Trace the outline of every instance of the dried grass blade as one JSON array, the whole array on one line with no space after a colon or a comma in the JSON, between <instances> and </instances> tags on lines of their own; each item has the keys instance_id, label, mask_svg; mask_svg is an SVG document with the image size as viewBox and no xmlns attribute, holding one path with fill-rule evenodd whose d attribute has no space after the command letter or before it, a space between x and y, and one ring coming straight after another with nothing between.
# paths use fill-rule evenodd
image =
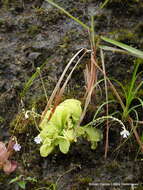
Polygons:
<instances>
[{"instance_id":1,"label":"dried grass blade","mask_svg":"<svg viewBox=\"0 0 143 190\"><path fill-rule=\"evenodd\" d=\"M88 70L87 72L86 70L87 76L87 81L88 81L86 93L85 97L86 97L84 108L80 119L80 123L81 123L86 113L87 108L91 100L92 93L95 87L94 83L95 85L97 82L97 78L96 71L97 71L96 67L93 63L92 60L94 60L96 62L95 60L94 53L91 53L91 59L90 66L90 71Z\"/></svg>"},{"instance_id":2,"label":"dried grass blade","mask_svg":"<svg viewBox=\"0 0 143 190\"><path fill-rule=\"evenodd\" d=\"M52 103L56 95L60 88L60 85L65 75L68 70L68 69L78 55L84 50L87 50L83 48L79 50L71 59L65 68L61 76L54 89L51 96L50 97L48 102L46 106L44 111L43 112L41 119L41 121L42 121L45 115Z\"/></svg>"},{"instance_id":3,"label":"dried grass blade","mask_svg":"<svg viewBox=\"0 0 143 190\"><path fill-rule=\"evenodd\" d=\"M105 88L106 102L108 102L108 94L107 80L105 66L104 57L103 50L100 50L101 59L103 72L104 72L104 80ZM105 147L105 151L104 156L106 160L107 156L107 155L109 147L109 121L107 117L106 124L106 138ZM109 114L109 110L108 103L106 105L106 116L110 115Z\"/></svg>"},{"instance_id":4,"label":"dried grass blade","mask_svg":"<svg viewBox=\"0 0 143 190\"><path fill-rule=\"evenodd\" d=\"M63 95L65 88L73 73L77 66L81 61L85 55L87 52L88 54L88 50L86 50L83 54L78 60L77 62L69 74L61 89L60 90L58 95L57 98L54 98L58 101L56 101L56 105L58 105L62 95Z\"/></svg>"}]
</instances>

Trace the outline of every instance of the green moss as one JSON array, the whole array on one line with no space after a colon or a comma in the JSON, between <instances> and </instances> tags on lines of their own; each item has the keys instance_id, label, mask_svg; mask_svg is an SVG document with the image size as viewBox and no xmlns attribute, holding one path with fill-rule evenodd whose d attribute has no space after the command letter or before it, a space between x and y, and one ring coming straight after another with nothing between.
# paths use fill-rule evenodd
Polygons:
<instances>
[{"instance_id":1,"label":"green moss","mask_svg":"<svg viewBox=\"0 0 143 190\"><path fill-rule=\"evenodd\" d=\"M34 122L32 117L31 117L27 119L25 119L25 117L24 112L21 112L17 114L15 118L14 118L10 124L10 130L13 135L13 133L15 134L19 134L26 133L29 127L29 126L34 125Z\"/></svg>"},{"instance_id":2,"label":"green moss","mask_svg":"<svg viewBox=\"0 0 143 190\"><path fill-rule=\"evenodd\" d=\"M37 35L35 34L39 33L40 29L40 27L36 25L33 25L29 27L27 31L28 34L34 36L32 35Z\"/></svg>"},{"instance_id":3,"label":"green moss","mask_svg":"<svg viewBox=\"0 0 143 190\"><path fill-rule=\"evenodd\" d=\"M81 3L89 3L93 2L93 0L80 0Z\"/></svg>"},{"instance_id":4,"label":"green moss","mask_svg":"<svg viewBox=\"0 0 143 190\"><path fill-rule=\"evenodd\" d=\"M142 40L143 32L143 23L141 22L138 24L137 25L135 28L135 31L138 36L138 39L139 37L141 41Z\"/></svg>"},{"instance_id":5,"label":"green moss","mask_svg":"<svg viewBox=\"0 0 143 190\"><path fill-rule=\"evenodd\" d=\"M88 184L92 182L93 181L91 177L81 177L83 178L78 178L78 182L81 184Z\"/></svg>"},{"instance_id":6,"label":"green moss","mask_svg":"<svg viewBox=\"0 0 143 190\"><path fill-rule=\"evenodd\" d=\"M16 136L16 134L20 134L25 133L29 131L30 128L31 130L31 126L34 126L34 130L35 128L35 123L34 118L31 114L28 114L29 118L26 119L25 116L25 114L23 110L18 113L17 113L15 117L10 124L10 131L13 135L13 132ZM45 96L42 95L42 96L37 97L32 99L29 101L29 105L27 107L26 111L29 110L34 110L36 114L37 113L41 113L44 109L46 105L46 100ZM36 123L39 123L39 118L37 118L39 117L35 118L36 119Z\"/></svg>"},{"instance_id":7,"label":"green moss","mask_svg":"<svg viewBox=\"0 0 143 190\"><path fill-rule=\"evenodd\" d=\"M140 185L135 188L137 190L143 190L143 186Z\"/></svg>"},{"instance_id":8,"label":"green moss","mask_svg":"<svg viewBox=\"0 0 143 190\"><path fill-rule=\"evenodd\" d=\"M0 18L0 27L4 25L5 24L5 20L2 18Z\"/></svg>"},{"instance_id":9,"label":"green moss","mask_svg":"<svg viewBox=\"0 0 143 190\"><path fill-rule=\"evenodd\" d=\"M43 25L52 24L52 25L57 23L59 19L63 17L64 13L59 10L52 8L49 10L44 9L40 8L41 9L35 9L35 13L39 16L39 18L43 24Z\"/></svg>"},{"instance_id":10,"label":"green moss","mask_svg":"<svg viewBox=\"0 0 143 190\"><path fill-rule=\"evenodd\" d=\"M133 31L125 29L117 29L119 30L115 30L109 33L109 34L113 36L113 38L114 38L119 41L130 40L136 40L137 36Z\"/></svg>"},{"instance_id":11,"label":"green moss","mask_svg":"<svg viewBox=\"0 0 143 190\"><path fill-rule=\"evenodd\" d=\"M1 189L9 189L8 187L10 186L10 189L15 189L14 188L14 187L11 183L11 185L8 186L8 184L10 181L15 175L16 174L12 173L9 175L5 174L1 169L0 171L0 187L4 187Z\"/></svg>"},{"instance_id":12,"label":"green moss","mask_svg":"<svg viewBox=\"0 0 143 190\"><path fill-rule=\"evenodd\" d=\"M71 38L67 33L62 39L59 46L61 47L59 48L66 49L68 48L71 41Z\"/></svg>"},{"instance_id":13,"label":"green moss","mask_svg":"<svg viewBox=\"0 0 143 190\"><path fill-rule=\"evenodd\" d=\"M23 7L23 0L22 1L12 0L2 0L2 4L5 9L8 9L18 7Z\"/></svg>"},{"instance_id":14,"label":"green moss","mask_svg":"<svg viewBox=\"0 0 143 190\"><path fill-rule=\"evenodd\" d=\"M1 116L0 117L0 124L4 123L5 119Z\"/></svg>"},{"instance_id":15,"label":"green moss","mask_svg":"<svg viewBox=\"0 0 143 190\"><path fill-rule=\"evenodd\" d=\"M127 3L130 4L134 3L138 3L142 1L140 0L123 0ZM109 2L113 2L122 3L122 0L112 0Z\"/></svg>"},{"instance_id":16,"label":"green moss","mask_svg":"<svg viewBox=\"0 0 143 190\"><path fill-rule=\"evenodd\" d=\"M112 161L112 162L106 165L107 170L110 172L116 172L119 168L119 163L116 161Z\"/></svg>"},{"instance_id":17,"label":"green moss","mask_svg":"<svg viewBox=\"0 0 143 190\"><path fill-rule=\"evenodd\" d=\"M10 4L9 0L2 0L3 7L8 8L9 6L9 2Z\"/></svg>"},{"instance_id":18,"label":"green moss","mask_svg":"<svg viewBox=\"0 0 143 190\"><path fill-rule=\"evenodd\" d=\"M35 8L35 13L39 16L41 16L45 14L45 12L46 14L45 9L41 8Z\"/></svg>"}]
</instances>

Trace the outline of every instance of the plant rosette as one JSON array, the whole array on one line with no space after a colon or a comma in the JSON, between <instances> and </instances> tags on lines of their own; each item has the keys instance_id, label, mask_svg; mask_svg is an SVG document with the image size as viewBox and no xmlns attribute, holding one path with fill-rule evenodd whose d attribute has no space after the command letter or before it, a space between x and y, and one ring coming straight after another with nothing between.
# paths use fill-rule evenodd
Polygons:
<instances>
[{"instance_id":1,"label":"plant rosette","mask_svg":"<svg viewBox=\"0 0 143 190\"><path fill-rule=\"evenodd\" d=\"M41 130L40 134L36 137L35 137L34 141L38 144L42 143L41 147L40 148L40 153L42 157L45 157L52 153L56 146L59 146L60 151L65 154L68 153L71 143L76 142L77 142L77 137L82 136L92 143L91 144L91 149L95 149L97 145L97 142L101 140L102 139L102 135L101 131L91 126L79 126L79 124L80 118L82 113L81 102L75 99L67 99L56 107L55 111L52 115L51 119L49 121L49 117L51 113L51 110L48 110L39 126Z\"/></svg>"}]
</instances>

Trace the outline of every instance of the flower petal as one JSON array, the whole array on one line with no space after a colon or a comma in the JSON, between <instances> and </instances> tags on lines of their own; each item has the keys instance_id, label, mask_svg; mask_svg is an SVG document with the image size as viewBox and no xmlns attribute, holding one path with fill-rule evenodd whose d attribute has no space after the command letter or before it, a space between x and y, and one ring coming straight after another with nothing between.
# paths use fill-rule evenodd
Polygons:
<instances>
[{"instance_id":1,"label":"flower petal","mask_svg":"<svg viewBox=\"0 0 143 190\"><path fill-rule=\"evenodd\" d=\"M14 143L13 149L16 151L20 151L21 149L21 145L17 143L15 145Z\"/></svg>"},{"instance_id":2,"label":"flower petal","mask_svg":"<svg viewBox=\"0 0 143 190\"><path fill-rule=\"evenodd\" d=\"M38 135L38 136L34 138L34 142L37 144L40 144L42 141L41 137Z\"/></svg>"}]
</instances>

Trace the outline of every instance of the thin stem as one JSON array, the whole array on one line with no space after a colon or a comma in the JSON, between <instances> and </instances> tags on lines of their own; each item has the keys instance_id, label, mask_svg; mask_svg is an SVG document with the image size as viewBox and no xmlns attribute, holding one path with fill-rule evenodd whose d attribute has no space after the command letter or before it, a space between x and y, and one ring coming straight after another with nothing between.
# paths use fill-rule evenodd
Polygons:
<instances>
[{"instance_id":1,"label":"thin stem","mask_svg":"<svg viewBox=\"0 0 143 190\"><path fill-rule=\"evenodd\" d=\"M101 58L102 66L104 74L104 79L105 89L106 101L107 103L108 101L108 92L107 81L106 77L107 79L106 75L105 66L104 57L103 50L100 50ZM105 149L105 153L104 156L106 160L107 156L107 155L109 147L109 121L107 117L106 124L106 136ZM106 105L106 116L110 115L109 114L109 109L108 102Z\"/></svg>"},{"instance_id":2,"label":"thin stem","mask_svg":"<svg viewBox=\"0 0 143 190\"><path fill-rule=\"evenodd\" d=\"M92 48L90 48L94 50L95 46L95 34L94 25L95 27L94 20L94 16L91 16L91 31L92 29L91 36L91 42Z\"/></svg>"},{"instance_id":3,"label":"thin stem","mask_svg":"<svg viewBox=\"0 0 143 190\"><path fill-rule=\"evenodd\" d=\"M40 67L37 68L37 69L39 73L40 78L44 92L47 102L48 102L48 98L45 86L41 73Z\"/></svg>"},{"instance_id":4,"label":"thin stem","mask_svg":"<svg viewBox=\"0 0 143 190\"><path fill-rule=\"evenodd\" d=\"M75 165L74 167L66 171L66 172L59 176L55 184L58 185L59 182L62 177L74 170L81 167L79 166L81 165Z\"/></svg>"},{"instance_id":5,"label":"thin stem","mask_svg":"<svg viewBox=\"0 0 143 190\"><path fill-rule=\"evenodd\" d=\"M73 16L67 11L63 8L57 4L50 0L44 0L46 1L52 5L60 10L64 13L69 17L75 21L79 24L84 28L88 30L89 31L91 31L91 28L75 17Z\"/></svg>"},{"instance_id":6,"label":"thin stem","mask_svg":"<svg viewBox=\"0 0 143 190\"><path fill-rule=\"evenodd\" d=\"M100 7L100 9L103 9L107 4L110 0L105 0Z\"/></svg>"}]
</instances>

